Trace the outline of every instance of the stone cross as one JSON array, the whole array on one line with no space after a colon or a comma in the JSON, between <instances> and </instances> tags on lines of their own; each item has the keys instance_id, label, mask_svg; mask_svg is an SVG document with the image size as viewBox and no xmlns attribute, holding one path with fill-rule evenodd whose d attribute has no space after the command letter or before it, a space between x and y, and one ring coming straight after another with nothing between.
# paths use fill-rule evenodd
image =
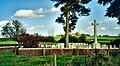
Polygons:
<instances>
[{"instance_id":1,"label":"stone cross","mask_svg":"<svg viewBox=\"0 0 120 66\"><path fill-rule=\"evenodd\" d=\"M94 39L93 48L97 48L97 46L99 43L97 41L97 28L98 22L97 24L95 19L93 24L92 22L92 25L94 25Z\"/></svg>"}]
</instances>

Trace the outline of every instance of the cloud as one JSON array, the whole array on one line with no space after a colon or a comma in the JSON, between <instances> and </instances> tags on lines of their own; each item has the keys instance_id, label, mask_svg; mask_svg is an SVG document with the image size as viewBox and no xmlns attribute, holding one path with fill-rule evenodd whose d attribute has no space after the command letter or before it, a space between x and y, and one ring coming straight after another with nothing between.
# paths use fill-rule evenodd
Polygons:
<instances>
[{"instance_id":1,"label":"cloud","mask_svg":"<svg viewBox=\"0 0 120 66\"><path fill-rule=\"evenodd\" d=\"M89 28L88 26L86 31L94 31L94 30L93 26L89 26Z\"/></svg>"},{"instance_id":2,"label":"cloud","mask_svg":"<svg viewBox=\"0 0 120 66\"><path fill-rule=\"evenodd\" d=\"M2 20L4 21L0 21L0 26L3 26L7 23L11 21L6 20Z\"/></svg>"},{"instance_id":3,"label":"cloud","mask_svg":"<svg viewBox=\"0 0 120 66\"><path fill-rule=\"evenodd\" d=\"M56 12L60 10L60 8L52 8L47 12L53 12L51 13Z\"/></svg>"},{"instance_id":4,"label":"cloud","mask_svg":"<svg viewBox=\"0 0 120 66\"><path fill-rule=\"evenodd\" d=\"M43 25L36 25L32 26L26 29L31 30L35 30L45 28L45 26Z\"/></svg>"},{"instance_id":5,"label":"cloud","mask_svg":"<svg viewBox=\"0 0 120 66\"><path fill-rule=\"evenodd\" d=\"M82 33L93 34L94 32L94 27L93 26L89 26L84 29L79 29L80 33ZM97 30L97 32L100 31L110 30L108 28L104 27L98 27Z\"/></svg>"},{"instance_id":6,"label":"cloud","mask_svg":"<svg viewBox=\"0 0 120 66\"><path fill-rule=\"evenodd\" d=\"M116 30L120 30L120 26L117 26L112 29Z\"/></svg>"},{"instance_id":7,"label":"cloud","mask_svg":"<svg viewBox=\"0 0 120 66\"><path fill-rule=\"evenodd\" d=\"M42 9L44 8L40 8L35 10L30 10L22 9L15 12L14 16L11 17L20 18L40 18L45 16L45 13L51 13L61 10L58 8L52 8L48 10Z\"/></svg>"},{"instance_id":8,"label":"cloud","mask_svg":"<svg viewBox=\"0 0 120 66\"><path fill-rule=\"evenodd\" d=\"M93 30L93 26L89 26L85 28L81 28L77 30L81 33L85 33L88 34L93 33L94 29Z\"/></svg>"},{"instance_id":9,"label":"cloud","mask_svg":"<svg viewBox=\"0 0 120 66\"><path fill-rule=\"evenodd\" d=\"M40 8L33 11L37 14L43 14L47 12L47 11L42 8Z\"/></svg>"},{"instance_id":10,"label":"cloud","mask_svg":"<svg viewBox=\"0 0 120 66\"><path fill-rule=\"evenodd\" d=\"M107 28L105 27L101 27L97 29L101 30L107 30Z\"/></svg>"},{"instance_id":11,"label":"cloud","mask_svg":"<svg viewBox=\"0 0 120 66\"><path fill-rule=\"evenodd\" d=\"M98 22L102 24L106 23L117 22L117 18L109 18L107 19L106 19L102 21Z\"/></svg>"},{"instance_id":12,"label":"cloud","mask_svg":"<svg viewBox=\"0 0 120 66\"><path fill-rule=\"evenodd\" d=\"M45 16L39 13L43 13L43 10L41 9L37 10L33 11L35 10L20 10L16 11L16 12L13 17L20 18L34 18L43 17Z\"/></svg>"}]
</instances>

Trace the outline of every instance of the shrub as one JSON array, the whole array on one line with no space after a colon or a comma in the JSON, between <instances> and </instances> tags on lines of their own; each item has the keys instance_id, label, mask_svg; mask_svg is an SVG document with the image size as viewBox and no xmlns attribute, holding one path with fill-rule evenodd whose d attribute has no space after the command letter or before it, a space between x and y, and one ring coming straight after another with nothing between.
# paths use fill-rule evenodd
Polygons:
<instances>
[{"instance_id":1,"label":"shrub","mask_svg":"<svg viewBox=\"0 0 120 66\"><path fill-rule=\"evenodd\" d=\"M110 43L113 45L115 45L120 48L120 39L117 39L113 41Z\"/></svg>"},{"instance_id":2,"label":"shrub","mask_svg":"<svg viewBox=\"0 0 120 66\"><path fill-rule=\"evenodd\" d=\"M24 48L34 48L38 46L37 44L39 44L40 39L38 35L34 35L24 34L22 35L18 38L18 40L19 42L23 44Z\"/></svg>"},{"instance_id":3,"label":"shrub","mask_svg":"<svg viewBox=\"0 0 120 66\"><path fill-rule=\"evenodd\" d=\"M79 38L75 36L69 35L69 42L74 43L79 42ZM65 37L64 36L57 42L63 42L64 44L65 40Z\"/></svg>"},{"instance_id":4,"label":"shrub","mask_svg":"<svg viewBox=\"0 0 120 66\"><path fill-rule=\"evenodd\" d=\"M79 36L79 41L83 43L87 42L86 41L86 34L81 34L80 38Z\"/></svg>"},{"instance_id":5,"label":"shrub","mask_svg":"<svg viewBox=\"0 0 120 66\"><path fill-rule=\"evenodd\" d=\"M41 42L56 42L53 36L39 36Z\"/></svg>"}]
</instances>

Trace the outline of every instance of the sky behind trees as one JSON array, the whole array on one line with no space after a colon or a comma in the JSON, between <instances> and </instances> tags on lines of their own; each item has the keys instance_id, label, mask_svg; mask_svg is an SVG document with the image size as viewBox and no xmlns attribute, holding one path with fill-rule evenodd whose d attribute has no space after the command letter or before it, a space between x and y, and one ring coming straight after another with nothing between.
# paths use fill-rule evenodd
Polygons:
<instances>
[{"instance_id":1,"label":"sky behind trees","mask_svg":"<svg viewBox=\"0 0 120 66\"><path fill-rule=\"evenodd\" d=\"M27 32L32 34L37 33L41 34L42 35L48 35L48 31L52 29L54 29L54 33L55 35L59 34L63 34L64 32L62 25L55 22L56 18L59 16L60 12L59 8L55 8L54 6L54 2L53 2L49 0L0 0L0 5L1 3L0 10L0 31L4 25L8 22L12 22L12 20L17 20L23 23L23 26L27 28ZM93 34L93 25L92 27L91 22L92 24L95 18L98 24L99 22L99 25L97 27L99 36L100 34L102 35L106 34L111 35L118 35L118 34L120 31L120 26L118 25L117 24L117 20L116 18L112 18L104 17L106 10L109 5L105 6L104 6L97 4L97 0L93 0L89 4L85 5L90 8L91 8L90 16L80 17L82 16L80 16L75 29L76 30L72 31L73 33L76 32L91 34Z\"/></svg>"}]
</instances>

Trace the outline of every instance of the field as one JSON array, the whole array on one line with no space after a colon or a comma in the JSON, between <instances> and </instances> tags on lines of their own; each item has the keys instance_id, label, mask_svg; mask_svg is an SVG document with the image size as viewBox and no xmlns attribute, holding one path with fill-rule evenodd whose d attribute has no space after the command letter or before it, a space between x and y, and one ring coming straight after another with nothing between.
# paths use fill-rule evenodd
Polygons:
<instances>
[{"instance_id":1,"label":"field","mask_svg":"<svg viewBox=\"0 0 120 66\"><path fill-rule=\"evenodd\" d=\"M53 66L54 62L54 57L53 55L49 56L23 56L15 55L15 53L11 52L0 52L0 66ZM58 55L57 56L57 66L68 66L66 65L71 66L69 65L73 66L73 64L77 64L78 63L83 64L80 66L85 66L86 60L87 58L88 60L88 56L83 55L79 56L73 56L69 55L65 56L61 55L62 56ZM120 61L118 60L120 60L119 56L120 58L120 53L116 54L118 53L113 53L113 57L112 55L110 59L111 60L111 64L113 64L110 66L120 66ZM101 42L99 41L104 42L108 42L112 41L116 39L118 39L118 37L116 36L113 36L109 37L98 37L98 41ZM9 39L10 40L3 39L5 40L1 39L0 40L0 44L6 44L10 45L11 44L17 44L17 42ZM90 36L85 39L88 41L95 39L93 38L95 37L90 37ZM56 38L57 40L60 38Z\"/></svg>"},{"instance_id":2,"label":"field","mask_svg":"<svg viewBox=\"0 0 120 66\"><path fill-rule=\"evenodd\" d=\"M19 44L15 41L0 41L0 44Z\"/></svg>"},{"instance_id":3,"label":"field","mask_svg":"<svg viewBox=\"0 0 120 66\"><path fill-rule=\"evenodd\" d=\"M49 56L22 56L16 55L12 52L0 52L0 66L53 66L54 62L54 56L53 55ZM60 57L60 55L58 56L57 54L56 58L57 62L57 66L73 66L75 64L80 64L80 66L85 66L85 63L86 65L89 61L90 62L89 60L88 62L85 60L89 58L86 56L80 55L82 56L65 56L61 55ZM116 54L118 55L114 54L115 55L111 56L111 66L120 66L120 60L119 62L120 58L119 59L120 56L120 55ZM108 64L107 66L109 66Z\"/></svg>"},{"instance_id":4,"label":"field","mask_svg":"<svg viewBox=\"0 0 120 66\"><path fill-rule=\"evenodd\" d=\"M52 56L21 56L17 55L19 56L16 55L12 52L0 52L0 66L53 66L54 62L53 64L54 60L54 56L50 55ZM56 66L66 66L67 64L71 64L71 61L74 56L56 56L57 58L57 63L58 65ZM79 56L79 57L81 60L81 62L84 62L84 57L86 56Z\"/></svg>"},{"instance_id":5,"label":"field","mask_svg":"<svg viewBox=\"0 0 120 66\"><path fill-rule=\"evenodd\" d=\"M102 36L100 37L101 36L97 37L98 42L101 43L109 43L117 39L119 39L119 37L117 36ZM89 41L94 40L94 37L92 36L87 36L86 40Z\"/></svg>"},{"instance_id":6,"label":"field","mask_svg":"<svg viewBox=\"0 0 120 66\"><path fill-rule=\"evenodd\" d=\"M100 37L98 37L98 42L101 43L110 43L111 41L115 41L113 40L120 38L117 36L105 36L107 37L102 36ZM19 43L11 39L6 38L8 39L4 38L0 38L0 44L9 44L7 45L12 44L17 44ZM86 41L90 41L94 40L94 37L92 36L87 36L86 39ZM57 43L47 42L40 42L41 45L41 43L44 44L52 44L50 43L55 44ZM61 37L54 37L57 42L60 38Z\"/></svg>"},{"instance_id":7,"label":"field","mask_svg":"<svg viewBox=\"0 0 120 66\"><path fill-rule=\"evenodd\" d=\"M17 44L19 43L9 38L0 38L0 44L9 44L7 45L13 44Z\"/></svg>"}]
</instances>

